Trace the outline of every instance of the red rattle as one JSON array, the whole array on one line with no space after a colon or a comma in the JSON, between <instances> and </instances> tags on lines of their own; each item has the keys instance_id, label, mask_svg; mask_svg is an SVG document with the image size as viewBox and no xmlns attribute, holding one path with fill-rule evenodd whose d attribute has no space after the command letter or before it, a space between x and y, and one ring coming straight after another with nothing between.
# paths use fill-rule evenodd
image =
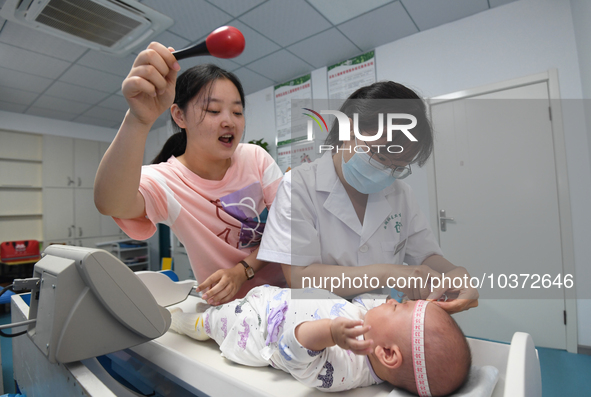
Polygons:
<instances>
[{"instance_id":1,"label":"red rattle","mask_svg":"<svg viewBox=\"0 0 591 397\"><path fill-rule=\"evenodd\" d=\"M211 55L218 58L233 58L239 56L243 51L245 47L245 40L243 35L237 28L229 26L224 26L215 30L209 34L205 41L184 49L171 53L179 60L196 56L200 56Z\"/></svg>"}]
</instances>

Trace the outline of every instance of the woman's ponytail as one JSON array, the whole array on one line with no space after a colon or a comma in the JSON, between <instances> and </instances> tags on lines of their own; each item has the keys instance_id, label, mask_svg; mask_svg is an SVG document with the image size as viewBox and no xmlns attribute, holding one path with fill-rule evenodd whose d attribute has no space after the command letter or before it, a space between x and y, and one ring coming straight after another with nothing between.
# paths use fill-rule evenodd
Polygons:
<instances>
[{"instance_id":1,"label":"woman's ponytail","mask_svg":"<svg viewBox=\"0 0 591 397\"><path fill-rule=\"evenodd\" d=\"M176 133L169 137L158 155L152 160L151 164L158 164L162 162L167 162L170 157L173 156L178 157L185 153L187 142L187 138L185 129L181 129L181 131Z\"/></svg>"}]
</instances>

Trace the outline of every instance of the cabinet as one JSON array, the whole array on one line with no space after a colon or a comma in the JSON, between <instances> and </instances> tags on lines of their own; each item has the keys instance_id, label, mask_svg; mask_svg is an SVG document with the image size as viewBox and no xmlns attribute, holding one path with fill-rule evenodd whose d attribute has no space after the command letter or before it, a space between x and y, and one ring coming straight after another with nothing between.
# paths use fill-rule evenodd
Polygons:
<instances>
[{"instance_id":1,"label":"cabinet","mask_svg":"<svg viewBox=\"0 0 591 397\"><path fill-rule=\"evenodd\" d=\"M96 243L96 247L110 252L134 271L145 270L149 269L150 255L149 243L145 241L127 240L120 240L118 241Z\"/></svg>"},{"instance_id":2,"label":"cabinet","mask_svg":"<svg viewBox=\"0 0 591 397\"><path fill-rule=\"evenodd\" d=\"M71 239L101 236L101 216L94 204L93 189L51 188L43 188L44 237L44 240Z\"/></svg>"},{"instance_id":3,"label":"cabinet","mask_svg":"<svg viewBox=\"0 0 591 397\"><path fill-rule=\"evenodd\" d=\"M100 142L88 140L45 135L44 139L43 148L44 169L43 176L43 187L60 187L93 188L95 175L100 161Z\"/></svg>"},{"instance_id":4,"label":"cabinet","mask_svg":"<svg viewBox=\"0 0 591 397\"><path fill-rule=\"evenodd\" d=\"M101 158L108 145L102 142L54 136L45 136L43 142L43 239L46 245L51 242L61 242L71 245L94 247L97 241L121 239L126 237L112 218L101 215L95 207L93 188L95 175Z\"/></svg>"}]
</instances>

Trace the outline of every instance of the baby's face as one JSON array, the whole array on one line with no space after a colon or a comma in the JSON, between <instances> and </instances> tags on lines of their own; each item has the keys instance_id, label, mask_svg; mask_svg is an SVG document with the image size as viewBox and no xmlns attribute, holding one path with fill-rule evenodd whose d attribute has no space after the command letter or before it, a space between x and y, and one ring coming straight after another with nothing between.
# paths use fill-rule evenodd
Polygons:
<instances>
[{"instance_id":1,"label":"baby's face","mask_svg":"<svg viewBox=\"0 0 591 397\"><path fill-rule=\"evenodd\" d=\"M397 336L410 339L411 328L413 313L416 301L407 301L399 304L395 299L390 299L385 303L368 311L365 316L364 323L372 327L365 336L365 339L372 339L377 343L385 338L390 341L394 331Z\"/></svg>"}]
</instances>

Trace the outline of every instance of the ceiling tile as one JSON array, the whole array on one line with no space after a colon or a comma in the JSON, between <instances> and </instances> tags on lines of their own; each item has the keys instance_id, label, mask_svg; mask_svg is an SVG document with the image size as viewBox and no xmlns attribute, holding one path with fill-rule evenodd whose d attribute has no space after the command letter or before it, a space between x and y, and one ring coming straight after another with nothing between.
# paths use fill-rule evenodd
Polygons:
<instances>
[{"instance_id":1,"label":"ceiling tile","mask_svg":"<svg viewBox=\"0 0 591 397\"><path fill-rule=\"evenodd\" d=\"M222 59L211 56L200 56L186 59L179 61L181 68L181 73L193 66L210 63L218 66L227 71L232 71L238 69L240 65L228 59Z\"/></svg>"},{"instance_id":2,"label":"ceiling tile","mask_svg":"<svg viewBox=\"0 0 591 397\"><path fill-rule=\"evenodd\" d=\"M85 112L81 115L88 117L97 118L101 118L106 120L110 120L112 122L122 121L125 115L127 108L117 110L105 108L99 106L95 106Z\"/></svg>"},{"instance_id":3,"label":"ceiling tile","mask_svg":"<svg viewBox=\"0 0 591 397\"><path fill-rule=\"evenodd\" d=\"M14 70L4 68L0 68L0 85L2 86L15 88L33 92L42 93L54 80L25 73Z\"/></svg>"},{"instance_id":4,"label":"ceiling tile","mask_svg":"<svg viewBox=\"0 0 591 397\"><path fill-rule=\"evenodd\" d=\"M489 0L489 4L491 8L494 7L500 6L506 4L516 1L517 0Z\"/></svg>"},{"instance_id":5,"label":"ceiling tile","mask_svg":"<svg viewBox=\"0 0 591 397\"><path fill-rule=\"evenodd\" d=\"M328 29L331 25L326 19L307 3L303 0L270 0L238 18L243 22L255 30L282 46L287 46L321 31Z\"/></svg>"},{"instance_id":6,"label":"ceiling tile","mask_svg":"<svg viewBox=\"0 0 591 397\"><path fill-rule=\"evenodd\" d=\"M60 98L52 97L48 95L43 95L37 99L33 105L33 107L59 111L78 114L83 112L90 108L92 105L85 103Z\"/></svg>"},{"instance_id":7,"label":"ceiling tile","mask_svg":"<svg viewBox=\"0 0 591 397\"><path fill-rule=\"evenodd\" d=\"M185 48L189 46L191 42L188 40L168 31L166 31L161 34L155 37L140 44L133 50L132 54L136 56L142 51L146 49L151 42L154 41L162 44L167 47L171 47L178 50Z\"/></svg>"},{"instance_id":8,"label":"ceiling tile","mask_svg":"<svg viewBox=\"0 0 591 397\"><path fill-rule=\"evenodd\" d=\"M60 98L95 105L110 94L107 93L76 85L65 83L57 80L45 93L47 95Z\"/></svg>"},{"instance_id":9,"label":"ceiling tile","mask_svg":"<svg viewBox=\"0 0 591 397\"><path fill-rule=\"evenodd\" d=\"M274 81L264 77L244 67L234 71L234 72L240 80L243 86L246 95L253 93L268 87L274 84Z\"/></svg>"},{"instance_id":10,"label":"ceiling tile","mask_svg":"<svg viewBox=\"0 0 591 397\"><path fill-rule=\"evenodd\" d=\"M371 50L376 47L402 38L417 32L417 29L400 3L400 1L387 5L344 23L338 26L339 30L359 47L363 51ZM376 34L376 26L385 28L379 29L379 34Z\"/></svg>"},{"instance_id":11,"label":"ceiling tile","mask_svg":"<svg viewBox=\"0 0 591 397\"><path fill-rule=\"evenodd\" d=\"M107 54L97 51L91 50L76 62L77 64L85 66L118 75L124 77L128 75L136 56L135 54L131 54L124 57L119 57Z\"/></svg>"},{"instance_id":12,"label":"ceiling tile","mask_svg":"<svg viewBox=\"0 0 591 397\"><path fill-rule=\"evenodd\" d=\"M5 102L0 100L0 110L17 113L22 113L27 109L27 105L18 104L10 102Z\"/></svg>"},{"instance_id":13,"label":"ceiling tile","mask_svg":"<svg viewBox=\"0 0 591 397\"><path fill-rule=\"evenodd\" d=\"M421 31L425 30L447 23L469 16L488 9L488 0L400 0L413 20Z\"/></svg>"},{"instance_id":14,"label":"ceiling tile","mask_svg":"<svg viewBox=\"0 0 591 397\"><path fill-rule=\"evenodd\" d=\"M116 125L120 124L120 122L118 123L111 120L108 120L100 118L96 118L85 116L79 116L70 121L72 121L83 124L87 124L99 126L109 128L113 128L114 125Z\"/></svg>"},{"instance_id":15,"label":"ceiling tile","mask_svg":"<svg viewBox=\"0 0 591 397\"><path fill-rule=\"evenodd\" d=\"M124 97L119 95L113 94L98 104L100 107L117 110L126 110L130 107Z\"/></svg>"},{"instance_id":16,"label":"ceiling tile","mask_svg":"<svg viewBox=\"0 0 591 397\"><path fill-rule=\"evenodd\" d=\"M38 31L8 20L0 35L0 42L1 42L60 59L72 62L77 59L88 50L88 48L48 34L42 33Z\"/></svg>"},{"instance_id":17,"label":"ceiling tile","mask_svg":"<svg viewBox=\"0 0 591 397\"><path fill-rule=\"evenodd\" d=\"M312 6L329 20L332 24L336 25L391 2L395 0L366 0L362 1L356 0L307 0Z\"/></svg>"},{"instance_id":18,"label":"ceiling tile","mask_svg":"<svg viewBox=\"0 0 591 397\"><path fill-rule=\"evenodd\" d=\"M32 104L39 95L39 93L32 92L8 87L0 86L0 97L4 100L9 100L16 104L28 105Z\"/></svg>"},{"instance_id":19,"label":"ceiling tile","mask_svg":"<svg viewBox=\"0 0 591 397\"><path fill-rule=\"evenodd\" d=\"M333 28L304 40L297 43L287 48L291 52L311 64L316 68L333 64L353 56L359 53L360 49L335 28Z\"/></svg>"},{"instance_id":20,"label":"ceiling tile","mask_svg":"<svg viewBox=\"0 0 591 397\"><path fill-rule=\"evenodd\" d=\"M51 78L57 78L70 66L69 62L61 60L37 53L2 43L0 43L0 67L4 67L10 69L39 76Z\"/></svg>"},{"instance_id":21,"label":"ceiling tile","mask_svg":"<svg viewBox=\"0 0 591 397\"><path fill-rule=\"evenodd\" d=\"M236 20L230 24L241 31L245 38L245 48L242 54L232 60L238 64L245 65L257 59L280 49L281 47L274 43L270 40L241 22Z\"/></svg>"},{"instance_id":22,"label":"ceiling tile","mask_svg":"<svg viewBox=\"0 0 591 397\"><path fill-rule=\"evenodd\" d=\"M234 0L208 0L210 3L215 5L219 8L233 16L236 17L244 13L262 3L267 0L242 0L238 1Z\"/></svg>"},{"instance_id":23,"label":"ceiling tile","mask_svg":"<svg viewBox=\"0 0 591 397\"><path fill-rule=\"evenodd\" d=\"M175 23L169 30L193 42L204 37L217 28L224 25L232 19L232 16L222 11L218 8L203 0L179 0L169 1L147 0L142 3L174 19Z\"/></svg>"},{"instance_id":24,"label":"ceiling tile","mask_svg":"<svg viewBox=\"0 0 591 397\"><path fill-rule=\"evenodd\" d=\"M179 36L168 31L166 31L161 34L150 41L155 41L160 43L167 47L171 47L176 50L180 50L189 46L191 42ZM143 46L139 47L137 51L138 54L150 44L147 41Z\"/></svg>"},{"instance_id":25,"label":"ceiling tile","mask_svg":"<svg viewBox=\"0 0 591 397\"><path fill-rule=\"evenodd\" d=\"M123 80L124 79L119 76L78 65L73 65L69 70L60 77L60 81L95 89L99 91L112 93L119 89Z\"/></svg>"},{"instance_id":26,"label":"ceiling tile","mask_svg":"<svg viewBox=\"0 0 591 397\"><path fill-rule=\"evenodd\" d=\"M69 121L73 120L74 116L75 118L77 114L71 113L35 107L31 107L24 113L28 114L41 117L64 120Z\"/></svg>"},{"instance_id":27,"label":"ceiling tile","mask_svg":"<svg viewBox=\"0 0 591 397\"><path fill-rule=\"evenodd\" d=\"M314 68L294 55L285 50L281 50L254 62L248 65L248 68L277 82L281 83L308 73Z\"/></svg>"}]
</instances>

